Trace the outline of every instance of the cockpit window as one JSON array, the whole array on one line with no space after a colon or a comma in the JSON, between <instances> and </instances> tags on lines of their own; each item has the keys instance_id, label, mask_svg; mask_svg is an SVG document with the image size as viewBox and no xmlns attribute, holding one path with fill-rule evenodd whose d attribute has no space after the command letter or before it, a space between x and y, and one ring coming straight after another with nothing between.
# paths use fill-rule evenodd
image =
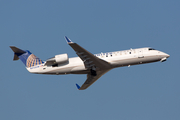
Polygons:
<instances>
[{"instance_id":1,"label":"cockpit window","mask_svg":"<svg viewBox=\"0 0 180 120\"><path fill-rule=\"evenodd\" d=\"M149 50L156 50L153 48L149 48Z\"/></svg>"}]
</instances>

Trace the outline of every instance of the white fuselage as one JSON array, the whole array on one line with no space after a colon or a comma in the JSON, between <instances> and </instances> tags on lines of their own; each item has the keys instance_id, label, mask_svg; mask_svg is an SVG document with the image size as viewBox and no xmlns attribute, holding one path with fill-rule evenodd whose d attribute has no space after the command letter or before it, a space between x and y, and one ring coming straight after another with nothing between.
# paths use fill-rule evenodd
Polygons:
<instances>
[{"instance_id":1,"label":"white fuselage","mask_svg":"<svg viewBox=\"0 0 180 120\"><path fill-rule=\"evenodd\" d=\"M111 52L105 53L95 54L95 56L108 62L111 66L111 67L106 69L110 69L109 70L117 67L121 67L125 66L136 65L141 64L154 62L167 60L165 59L169 57L169 55L163 52L156 50L148 48L141 48L139 49L133 49L121 51ZM58 66L44 66L45 64L38 65L33 67L27 68L28 71L32 73L43 74L58 74L56 75L63 74L87 74L88 72L84 65L83 61L78 57L72 57L74 58L69 58L69 61L65 63L61 64L58 64Z\"/></svg>"}]
</instances>

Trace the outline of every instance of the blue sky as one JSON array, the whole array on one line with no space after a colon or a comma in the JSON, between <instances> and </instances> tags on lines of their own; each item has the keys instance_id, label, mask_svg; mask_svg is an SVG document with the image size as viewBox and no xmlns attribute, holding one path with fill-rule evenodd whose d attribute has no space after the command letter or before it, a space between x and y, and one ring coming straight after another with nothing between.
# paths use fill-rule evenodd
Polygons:
<instances>
[{"instance_id":1,"label":"blue sky","mask_svg":"<svg viewBox=\"0 0 180 120\"><path fill-rule=\"evenodd\" d=\"M54 0L50 1L46 0L26 1L22 0L10 1L2 0L0 3L0 35L1 45L0 49L1 57L0 62L1 66L0 73L0 120L41 120L55 120L59 119L72 120L93 120L91 119L101 120L117 119L128 120L180 120L180 87L179 89L180 79L179 74L180 68L179 57L180 31L180 1L176 0L153 0L149 1L145 0L130 0L126 1L114 0L109 1L99 0L74 0ZM29 50L34 54L43 60L45 60L58 54L68 53L69 57L76 56L75 52L66 43L63 36L67 36L73 41L85 48L92 53L108 52L128 49L132 48L151 47L170 54L170 57L167 62L161 63L160 62L136 66L117 68L112 70L103 76L89 88L83 91L77 91L75 83L83 84L86 79L86 75L39 75L28 73L24 65L21 61L12 62L13 54L9 46L13 45L25 50Z\"/></svg>"}]
</instances>

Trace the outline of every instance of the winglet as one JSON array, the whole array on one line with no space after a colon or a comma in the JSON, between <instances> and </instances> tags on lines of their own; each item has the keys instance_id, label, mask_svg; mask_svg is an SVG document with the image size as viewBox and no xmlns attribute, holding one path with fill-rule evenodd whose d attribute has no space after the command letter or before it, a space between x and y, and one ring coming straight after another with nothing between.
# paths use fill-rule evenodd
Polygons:
<instances>
[{"instance_id":1,"label":"winglet","mask_svg":"<svg viewBox=\"0 0 180 120\"><path fill-rule=\"evenodd\" d=\"M77 83L76 86L78 89L79 91L80 87Z\"/></svg>"},{"instance_id":2,"label":"winglet","mask_svg":"<svg viewBox=\"0 0 180 120\"><path fill-rule=\"evenodd\" d=\"M70 39L65 36L65 38L68 44L71 43L73 43Z\"/></svg>"}]
</instances>

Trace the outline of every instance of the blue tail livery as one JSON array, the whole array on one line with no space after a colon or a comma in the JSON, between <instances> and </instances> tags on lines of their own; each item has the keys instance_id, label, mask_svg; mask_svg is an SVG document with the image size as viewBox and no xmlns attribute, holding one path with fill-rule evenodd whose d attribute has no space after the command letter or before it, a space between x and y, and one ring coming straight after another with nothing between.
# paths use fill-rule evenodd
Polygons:
<instances>
[{"instance_id":1,"label":"blue tail livery","mask_svg":"<svg viewBox=\"0 0 180 120\"><path fill-rule=\"evenodd\" d=\"M19 59L24 63L27 68L42 64L44 63L44 62L29 51L27 50L22 50L14 46L10 46L11 50L12 49L14 53L14 59L12 60L18 60Z\"/></svg>"}]
</instances>

